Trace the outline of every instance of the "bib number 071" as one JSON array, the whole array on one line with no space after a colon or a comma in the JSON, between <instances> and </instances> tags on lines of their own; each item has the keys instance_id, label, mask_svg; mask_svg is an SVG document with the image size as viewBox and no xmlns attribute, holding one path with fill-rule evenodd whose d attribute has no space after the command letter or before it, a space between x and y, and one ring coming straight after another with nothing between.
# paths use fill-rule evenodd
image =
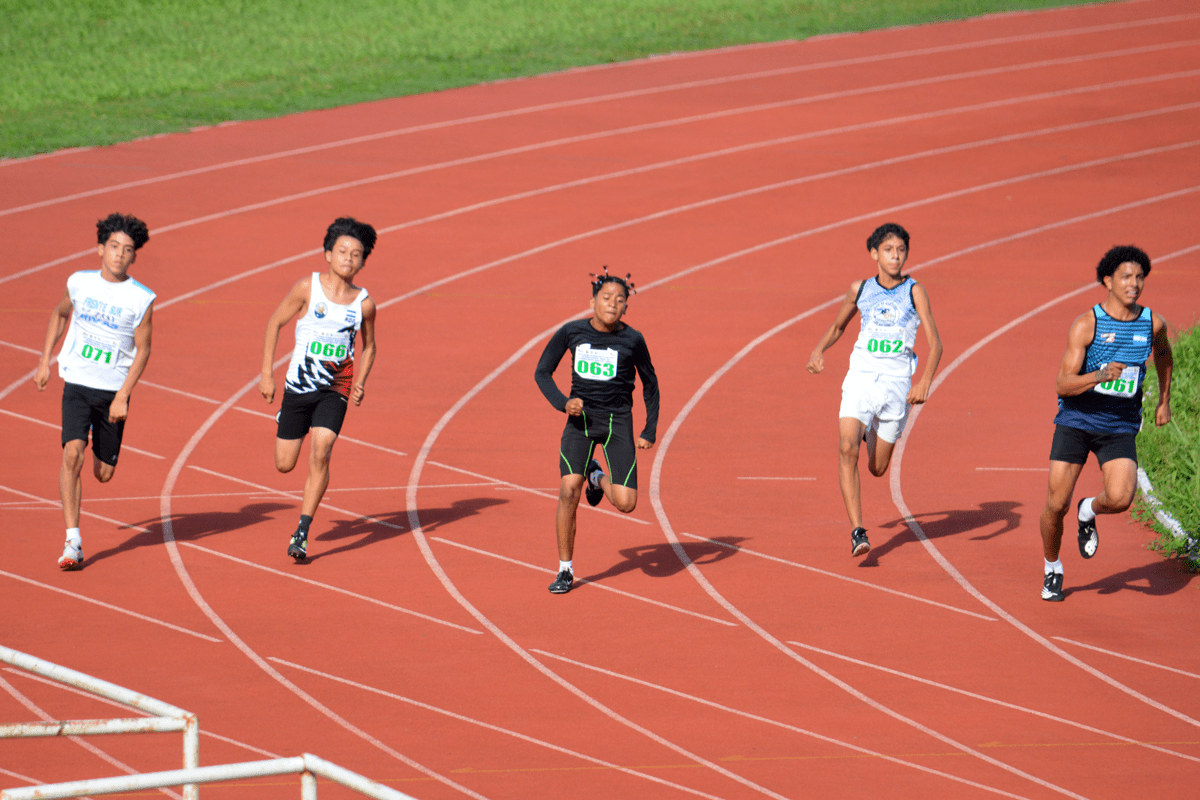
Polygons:
<instances>
[{"instance_id":1,"label":"bib number 071","mask_svg":"<svg viewBox=\"0 0 1200 800\"><path fill-rule=\"evenodd\" d=\"M90 344L84 344L79 352L83 358L99 362L103 359L104 363L111 364L113 352L100 349Z\"/></svg>"}]
</instances>

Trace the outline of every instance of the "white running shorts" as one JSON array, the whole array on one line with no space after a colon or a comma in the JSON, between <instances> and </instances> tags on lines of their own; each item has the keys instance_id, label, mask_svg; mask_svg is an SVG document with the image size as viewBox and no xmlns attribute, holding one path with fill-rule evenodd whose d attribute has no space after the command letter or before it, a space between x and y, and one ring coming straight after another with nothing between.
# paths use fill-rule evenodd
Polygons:
<instances>
[{"instance_id":1,"label":"white running shorts","mask_svg":"<svg viewBox=\"0 0 1200 800\"><path fill-rule=\"evenodd\" d=\"M907 422L909 407L907 403L907 395L911 387L911 378L874 373L851 372L847 374L842 386L842 396L839 418L856 418L869 428L876 427L879 438L894 444L903 432Z\"/></svg>"}]
</instances>

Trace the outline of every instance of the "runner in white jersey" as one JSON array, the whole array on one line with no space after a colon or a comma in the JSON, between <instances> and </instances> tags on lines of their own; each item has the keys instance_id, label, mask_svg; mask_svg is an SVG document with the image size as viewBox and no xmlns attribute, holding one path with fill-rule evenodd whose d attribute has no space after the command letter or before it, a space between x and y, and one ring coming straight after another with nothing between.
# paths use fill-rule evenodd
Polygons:
<instances>
[{"instance_id":1,"label":"runner in white jersey","mask_svg":"<svg viewBox=\"0 0 1200 800\"><path fill-rule=\"evenodd\" d=\"M62 435L63 457L59 481L67 539L58 565L65 570L81 569L84 561L79 523L82 489L81 473L90 432L92 439L94 477L102 483L112 479L119 455L131 392L144 370L150 355L154 293L127 275L138 251L150 238L146 224L133 216L112 214L96 223L100 270L76 272L68 278L64 297L52 312L39 365L34 380L40 392L49 383L51 354L66 328L66 337L58 357L60 377L65 381L62 403Z\"/></svg>"},{"instance_id":2,"label":"runner in white jersey","mask_svg":"<svg viewBox=\"0 0 1200 800\"><path fill-rule=\"evenodd\" d=\"M324 255L329 267L325 273L315 273L297 283L272 316L266 328L260 392L269 403L275 395L274 354L281 329L298 315L295 345L287 373L281 409L277 417L276 468L285 474L295 467L305 435L312 431L309 466L298 527L289 539L288 554L299 563L307 559L307 539L310 526L328 484L331 450L340 432L349 400L359 406L365 395L365 383L376 354L375 305L366 290L352 283L375 245L376 231L369 225L348 217L338 219L326 229ZM355 344L358 332L362 334L362 351L356 363Z\"/></svg>"},{"instance_id":3,"label":"runner in white jersey","mask_svg":"<svg viewBox=\"0 0 1200 800\"><path fill-rule=\"evenodd\" d=\"M811 356L806 369L815 375L824 369L823 353L841 337L854 315L861 315L861 329L850 358L850 365L844 383L839 419L840 446L839 483L850 522L852 555L864 555L871 547L862 523L861 488L858 466L860 443L866 441L870 474L882 477L889 465L894 447L905 427L910 406L925 402L942 353L942 345L924 287L901 273L907 260L909 235L900 225L888 223L877 228L867 240L867 248L879 271L874 278L853 282L830 328L826 331ZM924 372L916 384L911 383L917 363L914 347L917 330L923 323L930 350Z\"/></svg>"}]
</instances>

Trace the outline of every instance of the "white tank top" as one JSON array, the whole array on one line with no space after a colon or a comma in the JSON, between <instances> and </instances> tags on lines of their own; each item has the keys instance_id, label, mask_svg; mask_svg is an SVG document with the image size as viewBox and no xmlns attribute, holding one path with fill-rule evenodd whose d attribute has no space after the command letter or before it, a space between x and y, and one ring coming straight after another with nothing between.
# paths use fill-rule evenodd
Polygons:
<instances>
[{"instance_id":1,"label":"white tank top","mask_svg":"<svg viewBox=\"0 0 1200 800\"><path fill-rule=\"evenodd\" d=\"M132 278L117 283L106 281L98 270L76 272L67 279L67 292L73 306L73 312L59 357L59 375L66 382L106 391L117 391L122 387L137 353L134 334L156 297L155 293Z\"/></svg>"},{"instance_id":2,"label":"white tank top","mask_svg":"<svg viewBox=\"0 0 1200 800\"><path fill-rule=\"evenodd\" d=\"M362 304L369 294L364 288L349 305L338 305L327 299L321 287L320 273L312 273L311 288L307 311L297 322L294 348L286 377L285 390L294 393L307 393L323 389L330 389L348 397L352 386L355 337L362 325Z\"/></svg>"},{"instance_id":3,"label":"white tank top","mask_svg":"<svg viewBox=\"0 0 1200 800\"><path fill-rule=\"evenodd\" d=\"M917 359L913 351L920 320L912 301L912 289L915 283L910 277L891 289L883 288L875 277L862 282L856 303L861 319L861 328L850 357L850 371L910 378L915 373Z\"/></svg>"}]
</instances>

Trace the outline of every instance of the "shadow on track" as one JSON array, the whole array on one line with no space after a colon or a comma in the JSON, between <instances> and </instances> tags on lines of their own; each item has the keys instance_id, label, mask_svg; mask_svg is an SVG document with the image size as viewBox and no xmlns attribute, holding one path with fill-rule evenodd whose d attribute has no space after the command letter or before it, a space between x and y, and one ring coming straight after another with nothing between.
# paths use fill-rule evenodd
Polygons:
<instances>
[{"instance_id":1,"label":"shadow on track","mask_svg":"<svg viewBox=\"0 0 1200 800\"><path fill-rule=\"evenodd\" d=\"M638 569L649 577L658 578L670 577L683 571L685 567L669 543L651 545L623 549L619 551L625 560L614 565L604 572L582 579L591 582L596 582ZM716 563L736 554L738 545L747 539L743 537L718 537L713 540L727 546L702 542L689 542L681 545L688 558L697 565Z\"/></svg>"},{"instance_id":2,"label":"shadow on track","mask_svg":"<svg viewBox=\"0 0 1200 800\"><path fill-rule=\"evenodd\" d=\"M1022 516L1015 511L1023 504L1013 501L989 501L980 504L976 509L921 513L915 516L926 536L931 540L985 530L999 523L1004 523L999 529L970 537L974 541L984 541L996 538L1018 528ZM860 567L878 566L878 559L903 545L918 541L904 519L896 519L878 526L881 528L900 528L891 538L880 544L875 544L860 563Z\"/></svg>"},{"instance_id":3,"label":"shadow on track","mask_svg":"<svg viewBox=\"0 0 1200 800\"><path fill-rule=\"evenodd\" d=\"M1153 596L1164 596L1173 594L1185 588L1196 576L1188 571L1179 560L1158 560L1119 572L1105 578L1098 579L1089 584L1078 586L1070 586L1063 592L1067 596L1080 592L1094 591L1102 595L1112 594L1122 591L1131 591Z\"/></svg>"}]
</instances>

